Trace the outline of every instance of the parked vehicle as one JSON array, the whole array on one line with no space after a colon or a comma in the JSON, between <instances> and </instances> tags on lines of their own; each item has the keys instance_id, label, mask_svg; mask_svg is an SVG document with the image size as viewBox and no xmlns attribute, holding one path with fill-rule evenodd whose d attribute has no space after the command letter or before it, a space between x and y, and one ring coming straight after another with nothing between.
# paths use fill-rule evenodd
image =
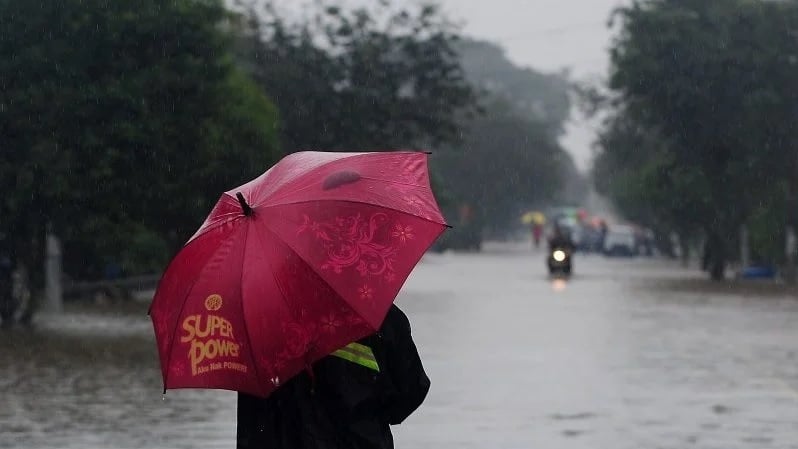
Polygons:
<instances>
[{"instance_id":1,"label":"parked vehicle","mask_svg":"<svg viewBox=\"0 0 798 449\"><path fill-rule=\"evenodd\" d=\"M603 251L606 256L615 257L632 257L638 255L638 240L633 226L619 225L609 226L609 228L605 238Z\"/></svg>"}]
</instances>

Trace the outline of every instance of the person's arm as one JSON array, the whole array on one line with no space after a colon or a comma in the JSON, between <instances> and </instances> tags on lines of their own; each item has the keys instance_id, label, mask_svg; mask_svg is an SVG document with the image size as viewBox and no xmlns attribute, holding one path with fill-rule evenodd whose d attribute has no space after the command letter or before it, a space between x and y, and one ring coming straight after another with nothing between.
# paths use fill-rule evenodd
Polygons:
<instances>
[{"instance_id":1,"label":"person's arm","mask_svg":"<svg viewBox=\"0 0 798 449\"><path fill-rule=\"evenodd\" d=\"M411 334L410 322L404 313L395 306L392 307L386 320L387 326L383 333L386 346L386 357L388 364L388 372L398 393L385 405L386 415L390 424L400 424L422 404L430 388L430 380L425 372L419 355Z\"/></svg>"}]
</instances>

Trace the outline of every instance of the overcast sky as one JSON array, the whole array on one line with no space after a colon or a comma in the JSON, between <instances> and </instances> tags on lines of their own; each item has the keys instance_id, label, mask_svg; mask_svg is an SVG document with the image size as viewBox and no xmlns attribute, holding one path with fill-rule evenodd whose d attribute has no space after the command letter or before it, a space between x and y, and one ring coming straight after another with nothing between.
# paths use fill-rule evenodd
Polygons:
<instances>
[{"instance_id":1,"label":"overcast sky","mask_svg":"<svg viewBox=\"0 0 798 449\"><path fill-rule=\"evenodd\" d=\"M448 16L462 23L464 34L497 42L505 48L510 59L517 64L549 72L570 68L573 78L579 80L606 77L608 62L607 50L613 36L605 25L614 8L624 3L620 0L439 0ZM562 140L563 146L572 154L581 169L587 169L592 153L590 145L595 135L596 123L588 123L576 114L567 129L567 134Z\"/></svg>"}]
</instances>

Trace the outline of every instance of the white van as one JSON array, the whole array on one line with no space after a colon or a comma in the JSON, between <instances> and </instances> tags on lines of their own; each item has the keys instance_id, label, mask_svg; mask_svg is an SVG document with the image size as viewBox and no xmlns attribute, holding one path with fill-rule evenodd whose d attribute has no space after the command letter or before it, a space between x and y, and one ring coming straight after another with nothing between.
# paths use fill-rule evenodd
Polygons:
<instances>
[{"instance_id":1,"label":"white van","mask_svg":"<svg viewBox=\"0 0 798 449\"><path fill-rule=\"evenodd\" d=\"M604 243L603 254L610 256L633 256L637 254L637 242L634 227L625 225L614 225L609 227Z\"/></svg>"}]
</instances>

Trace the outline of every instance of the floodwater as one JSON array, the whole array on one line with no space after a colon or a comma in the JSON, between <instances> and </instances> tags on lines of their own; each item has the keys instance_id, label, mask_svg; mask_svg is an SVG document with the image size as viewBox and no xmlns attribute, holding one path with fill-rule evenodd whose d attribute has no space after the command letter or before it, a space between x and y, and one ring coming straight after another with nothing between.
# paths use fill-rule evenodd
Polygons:
<instances>
[{"instance_id":1,"label":"floodwater","mask_svg":"<svg viewBox=\"0 0 798 449\"><path fill-rule=\"evenodd\" d=\"M429 397L420 410L395 430L397 447L452 449L588 448L627 449L656 448L798 448L798 300L785 293L757 288L712 288L694 279L695 273L668 262L653 260L610 260L589 256L576 258L574 279L556 283L545 276L542 254L517 247L495 245L482 254L430 254L407 282L398 302L412 320L414 336L433 384ZM190 390L170 391L163 397L150 323L142 313L107 314L69 312L59 317L41 319L37 332L15 331L0 334L0 448L233 448L235 444L235 394L227 392Z\"/></svg>"}]
</instances>

